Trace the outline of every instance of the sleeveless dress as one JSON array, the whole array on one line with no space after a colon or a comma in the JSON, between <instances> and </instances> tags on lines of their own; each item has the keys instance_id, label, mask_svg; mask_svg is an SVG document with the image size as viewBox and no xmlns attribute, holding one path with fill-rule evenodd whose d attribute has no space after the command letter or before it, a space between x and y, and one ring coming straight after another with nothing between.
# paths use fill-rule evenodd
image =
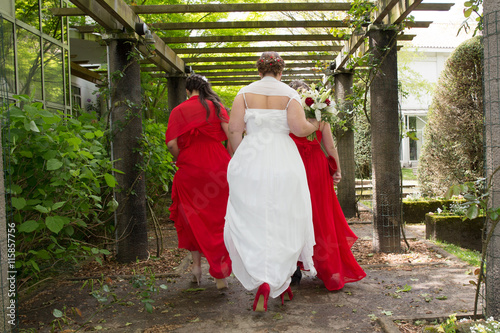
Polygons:
<instances>
[{"instance_id":1,"label":"sleeveless dress","mask_svg":"<svg viewBox=\"0 0 500 333\"><path fill-rule=\"evenodd\" d=\"M263 283L268 283L271 289L270 296L276 298L288 288L291 276L296 269L297 260L303 260L305 268L315 275L312 259L314 236L310 198L304 167L296 146L290 137L286 110L266 109L245 109L246 134L229 163L228 170L229 196L224 233L224 240L232 261L233 273L248 291L257 288Z\"/></svg>"},{"instance_id":2,"label":"sleeveless dress","mask_svg":"<svg viewBox=\"0 0 500 333\"><path fill-rule=\"evenodd\" d=\"M226 170L231 157L221 142L228 139L221 127L221 121L215 114L215 109L210 101L207 101L211 109L210 119L206 120L206 111L198 100L198 96L193 96L188 100L172 110L166 134L166 143L176 137L180 151L176 163L178 169L174 176L172 187L172 204L170 208L170 219L174 221L178 237L178 247L193 251L199 251L207 260L210 266L209 273L215 278L221 279L231 275L231 261L223 241L224 219L229 191L227 181ZM221 115L228 120L227 112L222 108Z\"/></svg>"},{"instance_id":3,"label":"sleeveless dress","mask_svg":"<svg viewBox=\"0 0 500 333\"><path fill-rule=\"evenodd\" d=\"M360 266L351 251L351 247L358 238L352 231L346 221L334 190L333 180L329 172L328 161L320 145L322 137L321 131L316 131L317 140L310 141L304 137L299 137L289 134L296 144L305 166L311 198L313 214L313 221L316 245L314 247L314 264L317 271L317 277L321 279L328 290L338 290L344 287L345 283L359 281L367 275Z\"/></svg>"}]
</instances>

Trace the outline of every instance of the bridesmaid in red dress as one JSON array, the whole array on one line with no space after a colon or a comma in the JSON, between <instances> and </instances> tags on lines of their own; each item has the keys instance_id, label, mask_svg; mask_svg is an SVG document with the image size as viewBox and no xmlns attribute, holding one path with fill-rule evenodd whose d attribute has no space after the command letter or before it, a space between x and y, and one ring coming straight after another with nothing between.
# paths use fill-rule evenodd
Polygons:
<instances>
[{"instance_id":1,"label":"bridesmaid in red dress","mask_svg":"<svg viewBox=\"0 0 500 333\"><path fill-rule=\"evenodd\" d=\"M193 73L186 81L186 89L189 99L173 109L170 115L166 135L166 142L169 150L177 160L176 165L178 169L173 179L172 192L172 204L170 208L170 218L174 221L178 237L178 247L191 251L193 262L192 273L194 282L199 285L201 276L201 257L205 256L210 266L209 273L215 278L218 289L228 288L225 278L231 274L231 261L223 240L223 234L228 196L228 188L226 171L231 156L221 142L227 140L227 133L229 117L218 96L213 90L205 77Z\"/></svg>"},{"instance_id":2,"label":"bridesmaid in red dress","mask_svg":"<svg viewBox=\"0 0 500 333\"><path fill-rule=\"evenodd\" d=\"M313 257L314 265L317 271L317 277L323 281L325 286L329 290L338 290L343 288L346 283L358 281L364 278L366 274L360 266L351 251L351 247L358 238L352 231L347 223L337 198L334 187L341 179L341 173L338 155L332 135L329 123L321 122L320 127L316 134L316 139L311 141L306 137L300 137L290 134L297 146L305 167L311 197L315 238L316 243ZM329 156L333 158L337 167L331 176L329 162L319 143L322 142L325 149ZM303 84L307 90L307 85Z\"/></svg>"}]
</instances>

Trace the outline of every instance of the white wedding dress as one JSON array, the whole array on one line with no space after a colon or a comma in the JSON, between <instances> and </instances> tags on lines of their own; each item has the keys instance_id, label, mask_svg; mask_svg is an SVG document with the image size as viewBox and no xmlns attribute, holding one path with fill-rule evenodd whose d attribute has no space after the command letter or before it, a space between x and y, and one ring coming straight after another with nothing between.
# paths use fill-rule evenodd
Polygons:
<instances>
[{"instance_id":1,"label":"white wedding dress","mask_svg":"<svg viewBox=\"0 0 500 333\"><path fill-rule=\"evenodd\" d=\"M233 272L237 278L248 291L257 288L263 283L268 283L271 289L270 297L277 297L288 288L292 275L297 267L297 261L302 261L306 270L312 275L316 274L312 259L314 242L314 235L310 197L304 166L295 144L289 136L290 131L287 121L287 111L272 109L245 109L246 134L229 163L227 175L229 186L229 196L224 233L224 240L231 259ZM279 84L287 86L273 78L264 77L261 81L271 85ZM253 90L242 90L247 93Z\"/></svg>"}]
</instances>

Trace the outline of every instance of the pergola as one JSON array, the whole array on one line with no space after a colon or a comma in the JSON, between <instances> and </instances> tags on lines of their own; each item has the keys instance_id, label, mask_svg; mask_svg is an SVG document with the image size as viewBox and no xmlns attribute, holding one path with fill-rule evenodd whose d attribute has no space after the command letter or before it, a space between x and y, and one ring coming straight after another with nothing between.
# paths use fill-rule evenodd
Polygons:
<instances>
[{"instance_id":1,"label":"pergola","mask_svg":"<svg viewBox=\"0 0 500 333\"><path fill-rule=\"evenodd\" d=\"M336 101L350 107L348 96L352 93L353 73L357 63L351 59L370 53L380 64L370 89L373 168L374 247L376 251L395 252L400 251L401 216L397 63L397 40L411 40L413 35L404 33L401 28L427 28L432 22L414 22L407 19L412 11L448 11L453 3L424 3L420 0L381 0L374 2L377 8L362 28L339 37L326 30L322 33L312 33L284 34L282 29L309 28L349 28L351 22L343 20L304 20L153 23L148 26L141 18L153 14L236 12L347 12L353 4L346 2L292 2L280 3L129 6L122 0L70 0L77 8L53 8L53 14L59 16L90 16L106 32L101 35L108 45L108 74L123 71L120 80L110 81L112 124L126 124L113 132L113 153L117 168L125 173L116 175L122 190L117 192L117 199L122 209L117 215L118 260L128 261L147 256L147 252L133 251L143 243L147 243L146 226L146 208L141 200L132 198L130 193L145 193L144 176L134 167L142 161L133 138L139 137L141 132L140 91L140 71L148 72L159 80L167 79L169 109L185 100L184 82L186 75L193 71L206 76L213 85L242 86L258 79L254 66L261 52L272 50L280 53L287 64L283 81L295 79L317 80L324 75L334 75ZM353 216L356 210L354 166L354 135L352 129L337 134L337 142L343 173L343 180L339 186L339 200L346 216ZM152 31L188 30L193 31L210 29L244 29L248 34L233 36L204 36L194 33L187 37L160 37ZM72 74L100 81L100 75L72 62ZM174 45L193 43L221 43L221 46L211 48L205 47L181 48ZM145 60L130 61L129 56L134 50L129 41L134 41ZM81 33L95 32L96 25L75 27ZM225 43L250 43L251 46L225 46ZM271 29L275 34L258 34L259 29ZM318 69L317 61L328 64Z\"/></svg>"}]
</instances>

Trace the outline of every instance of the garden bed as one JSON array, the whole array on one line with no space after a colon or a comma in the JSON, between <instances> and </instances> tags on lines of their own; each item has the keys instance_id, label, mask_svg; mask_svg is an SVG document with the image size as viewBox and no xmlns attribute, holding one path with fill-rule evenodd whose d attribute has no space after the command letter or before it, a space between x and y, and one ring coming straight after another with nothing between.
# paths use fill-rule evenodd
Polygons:
<instances>
[{"instance_id":1,"label":"garden bed","mask_svg":"<svg viewBox=\"0 0 500 333\"><path fill-rule=\"evenodd\" d=\"M484 217L479 217L470 221L469 219L463 220L462 216L429 213L425 215L426 231L426 239L443 241L457 245L468 249L481 251L482 243L482 230L484 223Z\"/></svg>"}]
</instances>

